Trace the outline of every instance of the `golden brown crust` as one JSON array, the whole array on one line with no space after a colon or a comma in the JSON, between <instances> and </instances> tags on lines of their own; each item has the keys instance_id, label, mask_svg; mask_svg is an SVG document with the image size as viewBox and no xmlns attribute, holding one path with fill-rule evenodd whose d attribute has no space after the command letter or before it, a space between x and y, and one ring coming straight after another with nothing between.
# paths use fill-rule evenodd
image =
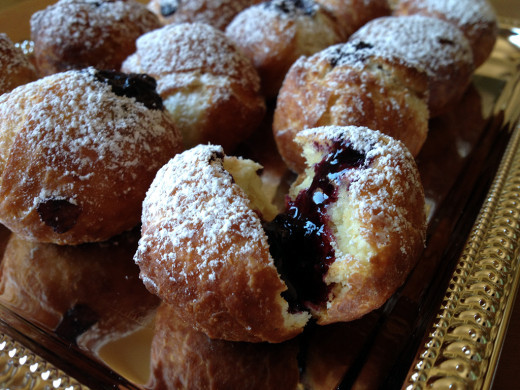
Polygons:
<instances>
[{"instance_id":1,"label":"golden brown crust","mask_svg":"<svg viewBox=\"0 0 520 390\"><path fill-rule=\"evenodd\" d=\"M379 17L391 15L391 9L388 0L315 0L320 4L330 11L335 17L342 28L346 37L350 36L353 33L369 21Z\"/></svg>"},{"instance_id":2,"label":"golden brown crust","mask_svg":"<svg viewBox=\"0 0 520 390\"><path fill-rule=\"evenodd\" d=\"M434 0L400 0L394 14L399 15L412 15L416 14L434 17L450 22L460 29L464 34L471 45L475 67L481 66L489 56L493 48L497 38L498 30L496 16L490 3L486 0L462 0L458 1Z\"/></svg>"},{"instance_id":3,"label":"golden brown crust","mask_svg":"<svg viewBox=\"0 0 520 390\"><path fill-rule=\"evenodd\" d=\"M79 69L91 66L101 69L108 69L119 70L123 60L135 50L135 40L144 33L160 27L161 25L157 17L142 4L134 0L101 0L96 2L85 0L60 0L55 4L35 13L31 19L31 38L34 42L34 54L39 73L46 75L71 69Z\"/></svg>"},{"instance_id":4,"label":"golden brown crust","mask_svg":"<svg viewBox=\"0 0 520 390\"><path fill-rule=\"evenodd\" d=\"M67 342L75 343L82 348L93 353L107 341L140 327L153 312L159 303L158 299L147 291L138 278L138 269L132 261L132 257L138 242L138 231L133 231L102 244L88 244L77 246L60 246L27 241L15 235L9 239L0 269L0 295L2 302L13 306L20 314L48 330L54 331ZM113 306L117 301L117 309Z\"/></svg>"},{"instance_id":5,"label":"golden brown crust","mask_svg":"<svg viewBox=\"0 0 520 390\"><path fill-rule=\"evenodd\" d=\"M144 35L137 40L137 51L124 62L122 67L123 71L149 74L157 80L157 89L183 137L184 143L187 149L201 143L210 143L222 145L227 152L231 151L258 127L265 112L265 104L260 92L260 81L256 71L248 59L229 42L224 33L207 25L196 23L184 23L167 26Z\"/></svg>"},{"instance_id":6,"label":"golden brown crust","mask_svg":"<svg viewBox=\"0 0 520 390\"><path fill-rule=\"evenodd\" d=\"M424 194L417 167L413 158L402 144L381 133L358 127L322 127L301 132L296 138L298 143L303 146L307 157L315 153L322 158L333 151L333 145L343 139L354 149L364 154L367 165L346 172L339 178L337 201L327 208L335 236L332 243L335 253L335 259L324 276L324 281L330 288L327 304L311 305L311 312L319 324L325 324L356 319L381 306L404 282L408 274L415 265L424 246L426 226ZM315 172L311 166L297 182L302 182ZM304 183L298 190L306 187Z\"/></svg>"},{"instance_id":7,"label":"golden brown crust","mask_svg":"<svg viewBox=\"0 0 520 390\"><path fill-rule=\"evenodd\" d=\"M208 24L220 30L224 30L231 21L239 12L248 7L261 1L262 0L151 0L148 4L148 8L157 15L162 24L183 23L193 23L195 22Z\"/></svg>"},{"instance_id":8,"label":"golden brown crust","mask_svg":"<svg viewBox=\"0 0 520 390\"><path fill-rule=\"evenodd\" d=\"M0 97L0 220L10 229L28 239L63 244L75 244L94 241L102 241L131 228L139 223L142 201L157 169L182 148L180 137L169 116L159 109L151 109L132 98L116 95L109 85L96 79L96 71L91 68L81 71L73 71L52 75L21 87Z\"/></svg>"},{"instance_id":9,"label":"golden brown crust","mask_svg":"<svg viewBox=\"0 0 520 390\"><path fill-rule=\"evenodd\" d=\"M298 381L297 346L294 342L278 344L232 342L220 340L214 340L182 323L175 315L176 309L163 303L157 312L155 332L152 347L152 378L150 387L156 390L205 389L219 390L230 389L252 389L287 390L296 389Z\"/></svg>"},{"instance_id":10,"label":"golden brown crust","mask_svg":"<svg viewBox=\"0 0 520 390\"><path fill-rule=\"evenodd\" d=\"M176 307L179 318L211 337L235 341L257 342L261 341L278 342L292 338L302 331L307 318L287 313L287 303L279 296L286 288L273 263L261 221L242 189L233 182L233 178L223 167L222 147L200 145L178 155L159 171L148 193L143 206L142 237L135 258L141 269L141 277L148 288L166 302Z\"/></svg>"},{"instance_id":11,"label":"golden brown crust","mask_svg":"<svg viewBox=\"0 0 520 390\"><path fill-rule=\"evenodd\" d=\"M279 94L273 124L273 130L279 151L290 169L301 173L306 165L301 153L301 147L293 140L302 129L331 125L357 125L379 130L405 143L413 155L418 154L426 138L428 115L426 104L427 92L426 76L414 68L378 56L371 48L353 43L347 43L329 48L308 58L302 58L293 65L286 78Z\"/></svg>"},{"instance_id":12,"label":"golden brown crust","mask_svg":"<svg viewBox=\"0 0 520 390\"><path fill-rule=\"evenodd\" d=\"M226 29L226 34L252 62L260 75L263 93L269 99L276 98L286 73L294 62L302 55L310 55L346 39L340 31L334 18L323 8L311 0L297 2L282 0L277 0L250 7L238 14Z\"/></svg>"},{"instance_id":13,"label":"golden brown crust","mask_svg":"<svg viewBox=\"0 0 520 390\"><path fill-rule=\"evenodd\" d=\"M0 95L4 93L8 92L16 87L36 80L37 78L35 67L30 62L21 49L16 47L6 34L0 33Z\"/></svg>"}]
</instances>

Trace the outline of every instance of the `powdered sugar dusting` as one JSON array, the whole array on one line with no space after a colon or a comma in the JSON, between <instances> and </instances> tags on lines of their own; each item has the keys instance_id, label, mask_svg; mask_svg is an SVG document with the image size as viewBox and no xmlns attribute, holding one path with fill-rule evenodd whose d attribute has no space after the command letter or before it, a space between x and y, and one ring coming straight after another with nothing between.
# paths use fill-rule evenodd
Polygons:
<instances>
[{"instance_id":1,"label":"powdered sugar dusting","mask_svg":"<svg viewBox=\"0 0 520 390\"><path fill-rule=\"evenodd\" d=\"M455 22L460 25L477 25L483 23L494 23L496 20L496 15L490 3L486 0L423 0L419 2L415 2L414 6L425 10L430 13L438 13L443 15L449 20Z\"/></svg>"},{"instance_id":2,"label":"powdered sugar dusting","mask_svg":"<svg viewBox=\"0 0 520 390\"><path fill-rule=\"evenodd\" d=\"M157 79L159 90L167 90L173 87L170 83L176 83L176 77L167 78L165 76L186 73L193 73L198 74L205 73L217 76L224 76L229 77L236 82L245 85L254 85L253 89L259 90L259 79L249 60L244 56L229 42L224 33L208 25L197 23L185 23L166 26L141 36L137 41L137 52L128 59L123 65L123 69L130 69L135 72L137 67L142 72L152 75Z\"/></svg>"},{"instance_id":3,"label":"powdered sugar dusting","mask_svg":"<svg viewBox=\"0 0 520 390\"><path fill-rule=\"evenodd\" d=\"M258 244L267 247L267 241L259 219L252 209L250 202L243 191L234 183L231 175L222 166L223 150L220 146L200 145L176 156L159 171L147 194L143 207L143 232L135 259L139 264L141 254L154 247L154 253L163 254L157 260L168 273L170 280L181 283L187 283L187 278L195 273L198 278L206 280L214 280L218 275L217 269L230 257L234 259L253 256ZM176 257L175 248L181 248L189 253L194 252L199 260L195 267Z\"/></svg>"},{"instance_id":4,"label":"powdered sugar dusting","mask_svg":"<svg viewBox=\"0 0 520 390\"><path fill-rule=\"evenodd\" d=\"M439 19L418 15L410 16L386 17L375 19L368 23L351 36L350 41L355 42L363 42L372 45L380 56L401 62L409 66L424 70L430 75L439 75L438 69L451 66L456 63L473 64L472 52L469 43L461 31L450 23Z\"/></svg>"},{"instance_id":5,"label":"powdered sugar dusting","mask_svg":"<svg viewBox=\"0 0 520 390\"><path fill-rule=\"evenodd\" d=\"M97 81L94 76L96 70L91 67L82 71L71 71L53 75L15 89L10 93L0 96L0 115L4 120L0 125L5 126L21 123L30 123L24 129L22 134L28 153L40 154L46 161L46 165L51 172L57 166L67 176L74 177L80 180L88 180L92 174L94 165L102 163L103 169L118 172L131 172L132 166L142 166L142 153L152 154L161 150L163 143L157 140L169 140L174 144L180 145L180 136L171 127L165 128L164 112L157 110L150 110L133 98L115 95L108 84ZM9 150L10 146L1 144L2 150ZM49 196L44 188L41 196Z\"/></svg>"}]
</instances>

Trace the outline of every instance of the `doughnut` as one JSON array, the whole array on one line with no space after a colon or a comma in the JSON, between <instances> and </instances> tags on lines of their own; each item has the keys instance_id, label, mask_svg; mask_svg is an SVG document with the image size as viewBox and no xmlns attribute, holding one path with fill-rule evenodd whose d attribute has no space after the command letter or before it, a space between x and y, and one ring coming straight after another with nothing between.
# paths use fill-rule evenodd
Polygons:
<instances>
[{"instance_id":1,"label":"doughnut","mask_svg":"<svg viewBox=\"0 0 520 390\"><path fill-rule=\"evenodd\" d=\"M261 191L260 179L254 174L260 165L248 160L225 156L220 146L200 145L177 155L160 170L148 192L143 207L141 240L134 259L140 268L140 275L146 287L174 309L180 320L211 338L233 341L280 343L299 334L309 319L309 313L321 324L354 320L382 305L403 282L416 262L424 244L425 230L425 206L424 193L413 157L403 144L377 131L352 126L348 127L324 127L302 131L297 137L310 167L293 183L285 211L270 210Z\"/></svg>"},{"instance_id":2,"label":"doughnut","mask_svg":"<svg viewBox=\"0 0 520 390\"><path fill-rule=\"evenodd\" d=\"M288 313L288 304L280 295L287 287L280 278L270 255L260 216L269 221L278 211L272 210L262 196L260 180L256 173L260 166L252 161L225 156L221 146L199 145L177 155L160 169L147 194L143 207L141 240L134 259L139 266L141 278L148 289L160 297L162 301L175 307L179 318L210 337L232 341L257 342L261 341L278 342L290 339L300 333L308 319L308 313Z\"/></svg>"},{"instance_id":3,"label":"doughnut","mask_svg":"<svg viewBox=\"0 0 520 390\"><path fill-rule=\"evenodd\" d=\"M366 24L350 37L351 41L373 45L381 55L406 64L424 69L428 77L429 98L428 105L430 112L430 117L435 117L452 108L455 103L459 100L470 83L474 67L472 51L468 41L460 30L450 23L440 19L419 15L386 17L375 19Z\"/></svg>"},{"instance_id":4,"label":"doughnut","mask_svg":"<svg viewBox=\"0 0 520 390\"><path fill-rule=\"evenodd\" d=\"M291 188L285 212L280 214L266 226L271 253L292 294L287 299L292 307L306 307L320 325L355 320L381 306L404 282L424 247L426 225L424 192L414 158L402 143L377 131L355 126L328 126L304 130L296 136L296 140L302 147L308 168L297 179Z\"/></svg>"},{"instance_id":5,"label":"doughnut","mask_svg":"<svg viewBox=\"0 0 520 390\"><path fill-rule=\"evenodd\" d=\"M151 0L148 4L148 8L157 15L162 24L183 23L191 23L196 22L208 24L220 30L225 30L226 27L239 12L248 7L261 1L259 0Z\"/></svg>"},{"instance_id":6,"label":"doughnut","mask_svg":"<svg viewBox=\"0 0 520 390\"><path fill-rule=\"evenodd\" d=\"M162 108L162 101L156 93L154 80L147 75L127 75L122 73L88 68L82 70L73 70L48 76L0 96L0 222L27 240L73 245L85 242L103 241L137 225L140 219L142 200L157 170L182 148L181 138L171 119Z\"/></svg>"},{"instance_id":7,"label":"doughnut","mask_svg":"<svg viewBox=\"0 0 520 390\"><path fill-rule=\"evenodd\" d=\"M139 269L132 260L139 239L139 229L135 230L102 243L96 243L73 246L62 246L25 240L14 234L9 238L0 269L0 301L27 319L60 337L64 341L73 344L90 353L94 353L106 343L139 328L150 320L152 315L159 304L158 298L147 291L139 280ZM117 301L117 310L113 303Z\"/></svg>"},{"instance_id":8,"label":"doughnut","mask_svg":"<svg viewBox=\"0 0 520 390\"><path fill-rule=\"evenodd\" d=\"M460 0L455 1L451 0L400 0L395 13L397 15L412 15L417 14L440 18L453 24L461 30L468 40L472 49L475 67L480 66L490 55L496 41L498 32L497 21L496 15L490 3L486 0Z\"/></svg>"},{"instance_id":9,"label":"doughnut","mask_svg":"<svg viewBox=\"0 0 520 390\"><path fill-rule=\"evenodd\" d=\"M10 91L16 87L36 80L37 78L36 70L20 48L16 47L6 34L0 32L0 95Z\"/></svg>"},{"instance_id":10,"label":"doughnut","mask_svg":"<svg viewBox=\"0 0 520 390\"><path fill-rule=\"evenodd\" d=\"M270 390L297 390L299 376L297 360L298 345L292 341L278 344L234 342L211 339L201 332L197 332L177 319L175 315L175 307L162 303L157 312L151 353L152 381L153 385L148 387L157 390L201 389L223 390L227 389Z\"/></svg>"},{"instance_id":11,"label":"doughnut","mask_svg":"<svg viewBox=\"0 0 520 390\"><path fill-rule=\"evenodd\" d=\"M279 152L290 169L298 173L304 172L305 164L301 148L295 141L295 137L302 129L332 125L342 126L346 125L365 126L382 132L402 141L414 156L418 154L426 138L428 129L428 117L427 100L428 92L426 75L418 69L381 56L378 51L371 45L361 42L334 45L310 57L301 57L290 69L284 81L277 100L273 123L273 131Z\"/></svg>"},{"instance_id":12,"label":"doughnut","mask_svg":"<svg viewBox=\"0 0 520 390\"><path fill-rule=\"evenodd\" d=\"M144 33L160 27L161 25L156 15L147 9L145 5L133 0L59 0L58 2L33 14L30 20L31 38L34 42L34 55L37 67L41 74L46 75L72 69L79 69L91 66L101 69L114 70L119 70L122 62L126 57L135 51L135 40Z\"/></svg>"},{"instance_id":13,"label":"doughnut","mask_svg":"<svg viewBox=\"0 0 520 390\"><path fill-rule=\"evenodd\" d=\"M327 11L312 0L273 0L247 8L236 16L226 29L226 35L232 41L251 59L260 76L264 95L269 99L275 98L280 88L284 78L291 65L302 55L311 55L328 47L344 40L335 20Z\"/></svg>"},{"instance_id":14,"label":"doughnut","mask_svg":"<svg viewBox=\"0 0 520 390\"><path fill-rule=\"evenodd\" d=\"M184 144L186 149L201 143L221 144L227 152L231 151L258 127L265 112L264 99L260 93L260 83L258 74L251 63L226 37L224 33L208 25L199 23L183 23L168 25L144 35L137 40L137 51L125 60L122 66L122 71L148 74L157 80L157 90L164 102L164 106L170 113L183 137Z\"/></svg>"},{"instance_id":15,"label":"doughnut","mask_svg":"<svg viewBox=\"0 0 520 390\"><path fill-rule=\"evenodd\" d=\"M334 15L341 27L345 36L349 36L369 21L376 18L390 15L392 11L388 0L315 0L320 4L327 9Z\"/></svg>"}]
</instances>

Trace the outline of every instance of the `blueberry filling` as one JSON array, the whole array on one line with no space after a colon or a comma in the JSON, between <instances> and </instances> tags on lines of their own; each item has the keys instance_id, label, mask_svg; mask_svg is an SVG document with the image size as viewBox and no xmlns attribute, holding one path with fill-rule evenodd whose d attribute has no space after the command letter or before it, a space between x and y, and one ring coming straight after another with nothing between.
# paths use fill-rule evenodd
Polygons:
<instances>
[{"instance_id":1,"label":"blueberry filling","mask_svg":"<svg viewBox=\"0 0 520 390\"><path fill-rule=\"evenodd\" d=\"M108 70L98 70L95 74L96 79L109 85L114 93L119 96L125 96L130 98L134 98L139 102L143 104L148 108L162 110L163 106L162 98L156 93L156 80L151 76L144 74L128 74L120 72Z\"/></svg>"},{"instance_id":2,"label":"blueberry filling","mask_svg":"<svg viewBox=\"0 0 520 390\"><path fill-rule=\"evenodd\" d=\"M65 199L57 199L49 198L38 204L37 211L41 221L52 228L56 233L61 234L66 232L75 226L82 211L81 207L72 203Z\"/></svg>"},{"instance_id":3,"label":"blueberry filling","mask_svg":"<svg viewBox=\"0 0 520 390\"><path fill-rule=\"evenodd\" d=\"M264 6L273 8L279 12L285 14L294 15L298 13L308 16L313 16L316 12L317 7L315 2L311 0L274 0L266 2Z\"/></svg>"},{"instance_id":4,"label":"blueberry filling","mask_svg":"<svg viewBox=\"0 0 520 390\"><path fill-rule=\"evenodd\" d=\"M160 2L160 12L162 16L167 17L173 15L178 9L178 1L174 0L164 0Z\"/></svg>"},{"instance_id":5,"label":"blueberry filling","mask_svg":"<svg viewBox=\"0 0 520 390\"><path fill-rule=\"evenodd\" d=\"M87 305L79 303L67 310L63 316L55 331L57 335L70 342L76 343L76 339L98 321L98 314Z\"/></svg>"},{"instance_id":6,"label":"blueberry filling","mask_svg":"<svg viewBox=\"0 0 520 390\"><path fill-rule=\"evenodd\" d=\"M364 167L369 163L364 154L354 149L349 142L342 141L336 141L332 147L332 151L319 163L314 166L314 178L309 188L301 191L294 200L288 200L286 211L264 226L268 239L271 255L282 278L286 282L288 289L283 296L289 303L290 312L305 311L305 307L324 304L327 300L331 287L326 285L323 279L329 267L335 260L335 253L331 244L333 234L328 227L329 217L327 213L328 206L337 200L338 188L341 179L349 170Z\"/></svg>"}]
</instances>

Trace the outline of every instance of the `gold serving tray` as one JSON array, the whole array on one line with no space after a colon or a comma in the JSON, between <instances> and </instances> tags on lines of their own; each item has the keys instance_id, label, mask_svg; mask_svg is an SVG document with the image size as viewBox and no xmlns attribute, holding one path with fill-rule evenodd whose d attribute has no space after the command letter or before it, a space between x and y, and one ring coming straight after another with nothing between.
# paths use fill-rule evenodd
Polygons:
<instances>
[{"instance_id":1,"label":"gold serving tray","mask_svg":"<svg viewBox=\"0 0 520 390\"><path fill-rule=\"evenodd\" d=\"M355 389L491 388L520 279L520 21L501 18L499 39L490 59L476 71L473 83L460 103L452 112L430 121L430 132L423 150L417 159L427 198L429 224L426 248L421 259L403 287L381 308L356 321L320 327L311 325L299 340L303 388L312 390ZM131 317L116 301L106 316L138 324L129 332L117 332L98 349L73 343L53 327L48 327L37 310L20 293L20 300L0 295L0 389L138 389L147 386L151 370L150 347L154 333L153 320L148 317ZM0 0L0 30L7 32L14 41L28 38L28 24L13 21L27 20L34 11L54 1L32 0L19 1ZM282 179L286 178L273 157L272 144L264 141L267 133L260 132L242 146L241 153L264 164L267 172Z\"/></svg>"}]
</instances>

